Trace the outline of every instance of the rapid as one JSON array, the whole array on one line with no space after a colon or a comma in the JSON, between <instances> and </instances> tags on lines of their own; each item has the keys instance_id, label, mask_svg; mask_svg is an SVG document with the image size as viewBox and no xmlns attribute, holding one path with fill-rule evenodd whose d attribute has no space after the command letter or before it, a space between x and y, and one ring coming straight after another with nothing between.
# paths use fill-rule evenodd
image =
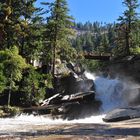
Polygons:
<instances>
[{"instance_id":1,"label":"rapid","mask_svg":"<svg viewBox=\"0 0 140 140\"><path fill-rule=\"evenodd\" d=\"M77 120L73 120L71 121L59 119L53 120L51 118L44 116L39 115L33 116L35 115L22 114L18 116L16 116L12 118L0 118L0 135L13 135L18 132L21 133L25 132L29 132L29 131L34 133L36 130L45 128L46 129L52 127L50 126L55 126L59 125L68 124L72 125L75 124L85 124L83 123L90 124L104 124L103 120L102 120L105 116L105 114L113 109L118 107L127 106L128 103L125 99L124 101L124 96L123 94L128 87L127 84L124 83L118 79L112 79L96 76L93 74L86 72L85 74L88 79L92 79L95 84L96 94L96 98L102 101L102 105L100 109L101 114L97 116L93 116L86 118Z\"/></svg>"}]
</instances>

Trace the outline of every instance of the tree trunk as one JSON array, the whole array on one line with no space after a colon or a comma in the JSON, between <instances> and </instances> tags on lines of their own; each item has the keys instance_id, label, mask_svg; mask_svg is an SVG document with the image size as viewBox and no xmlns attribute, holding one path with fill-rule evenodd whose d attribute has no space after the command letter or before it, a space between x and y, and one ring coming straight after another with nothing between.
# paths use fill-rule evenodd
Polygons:
<instances>
[{"instance_id":1,"label":"tree trunk","mask_svg":"<svg viewBox=\"0 0 140 140\"><path fill-rule=\"evenodd\" d=\"M22 56L24 56L24 41L25 43L24 36L21 40L21 46L19 54Z\"/></svg>"},{"instance_id":2,"label":"tree trunk","mask_svg":"<svg viewBox=\"0 0 140 140\"><path fill-rule=\"evenodd\" d=\"M30 93L32 93L30 97L30 106L32 106L34 100L33 99L35 96L35 86L33 80L32 82L32 92Z\"/></svg>"},{"instance_id":3,"label":"tree trunk","mask_svg":"<svg viewBox=\"0 0 140 140\"><path fill-rule=\"evenodd\" d=\"M56 24L55 27L55 33L53 45L53 68L52 72L53 78L53 83L54 85L55 72L55 68L56 54L56 49L57 43L58 29L58 24ZM56 8L58 9L59 7L60 2L61 1L57 0ZM57 21L59 16L57 12L55 19Z\"/></svg>"},{"instance_id":4,"label":"tree trunk","mask_svg":"<svg viewBox=\"0 0 140 140\"><path fill-rule=\"evenodd\" d=\"M125 54L128 55L130 54L130 49L129 38L129 34L127 30L125 36L126 40L125 49Z\"/></svg>"},{"instance_id":5,"label":"tree trunk","mask_svg":"<svg viewBox=\"0 0 140 140\"><path fill-rule=\"evenodd\" d=\"M8 97L8 105L7 103L8 107L10 106L11 94L11 85L10 87Z\"/></svg>"},{"instance_id":6,"label":"tree trunk","mask_svg":"<svg viewBox=\"0 0 140 140\"><path fill-rule=\"evenodd\" d=\"M8 100L8 104L7 102L8 108L10 106L11 96L12 85L11 80L12 82L12 74L11 74L10 78L9 82L10 81L9 87Z\"/></svg>"},{"instance_id":7,"label":"tree trunk","mask_svg":"<svg viewBox=\"0 0 140 140\"><path fill-rule=\"evenodd\" d=\"M53 79L55 78L55 66L56 54L56 43L54 43L53 48L53 67L52 71Z\"/></svg>"}]
</instances>

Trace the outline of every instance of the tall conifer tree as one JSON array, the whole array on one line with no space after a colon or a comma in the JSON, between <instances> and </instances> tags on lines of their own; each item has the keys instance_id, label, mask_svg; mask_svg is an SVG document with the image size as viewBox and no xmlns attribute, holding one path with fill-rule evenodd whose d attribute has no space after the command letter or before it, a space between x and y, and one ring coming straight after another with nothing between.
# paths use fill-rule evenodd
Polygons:
<instances>
[{"instance_id":1,"label":"tall conifer tree","mask_svg":"<svg viewBox=\"0 0 140 140\"><path fill-rule=\"evenodd\" d=\"M133 28L136 24L135 24L138 20L138 15L136 11L137 7L138 9L139 3L138 5L138 0L124 0L124 2L123 3L126 8L126 9L123 14L123 15L119 17L118 21L120 21L120 25L119 30L121 29L124 34L125 32L125 47L124 51L126 55L129 55L130 53L130 49L132 46L131 47L132 43L132 40L131 35Z\"/></svg>"},{"instance_id":2,"label":"tall conifer tree","mask_svg":"<svg viewBox=\"0 0 140 140\"><path fill-rule=\"evenodd\" d=\"M73 32L72 28L73 24L72 20L74 19L72 17L68 15L68 8L66 0L55 0L55 2L53 3L43 3L41 4L49 5L50 9L50 17L48 17L47 25L45 34L46 34L47 41L49 44L51 48L52 52L52 71L53 77L55 72L55 67L56 55L62 51L60 50L66 51L68 47L69 43L68 44L68 39ZM63 46L63 50L62 48Z\"/></svg>"}]
</instances>

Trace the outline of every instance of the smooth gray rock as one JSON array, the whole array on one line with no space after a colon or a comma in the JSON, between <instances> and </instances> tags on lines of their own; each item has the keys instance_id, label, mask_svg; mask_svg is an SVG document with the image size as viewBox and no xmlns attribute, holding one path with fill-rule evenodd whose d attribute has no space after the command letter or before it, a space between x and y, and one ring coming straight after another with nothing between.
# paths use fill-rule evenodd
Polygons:
<instances>
[{"instance_id":1,"label":"smooth gray rock","mask_svg":"<svg viewBox=\"0 0 140 140\"><path fill-rule=\"evenodd\" d=\"M116 109L108 113L103 120L106 122L114 122L126 120L136 118L140 118L140 106L134 106L136 107L132 107L122 108Z\"/></svg>"}]
</instances>

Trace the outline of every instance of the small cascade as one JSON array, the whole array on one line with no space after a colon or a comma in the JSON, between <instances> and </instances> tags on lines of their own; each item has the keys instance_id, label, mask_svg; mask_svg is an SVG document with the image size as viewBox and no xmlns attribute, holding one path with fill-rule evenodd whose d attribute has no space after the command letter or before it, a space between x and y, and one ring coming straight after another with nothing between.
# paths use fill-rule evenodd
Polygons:
<instances>
[{"instance_id":1,"label":"small cascade","mask_svg":"<svg viewBox=\"0 0 140 140\"><path fill-rule=\"evenodd\" d=\"M124 83L122 83L117 79L110 79L99 77L97 77L94 82L95 82L96 92L96 98L101 100L102 102L102 104L101 111L105 112L105 113L112 110L113 109L124 106L125 105L123 99L122 94L124 89L123 84Z\"/></svg>"},{"instance_id":2,"label":"small cascade","mask_svg":"<svg viewBox=\"0 0 140 140\"><path fill-rule=\"evenodd\" d=\"M127 103L123 100L123 93L126 88L126 85L119 80L117 79L112 79L101 77L96 76L93 74L88 73L86 72L85 74L88 79L92 79L94 81L96 93L96 99L100 100L102 101L102 105L100 109L100 110L102 113L106 113L111 110L119 107L126 106Z\"/></svg>"}]
</instances>

